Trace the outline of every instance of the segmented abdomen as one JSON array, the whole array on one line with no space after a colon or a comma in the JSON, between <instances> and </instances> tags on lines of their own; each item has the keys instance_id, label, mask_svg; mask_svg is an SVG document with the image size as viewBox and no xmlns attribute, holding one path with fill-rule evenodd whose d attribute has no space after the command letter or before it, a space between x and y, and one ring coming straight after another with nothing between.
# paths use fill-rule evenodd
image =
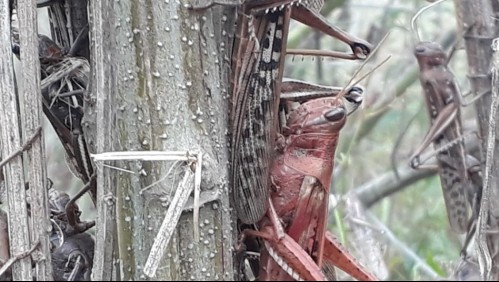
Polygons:
<instances>
[{"instance_id":1,"label":"segmented abdomen","mask_svg":"<svg viewBox=\"0 0 499 282\"><path fill-rule=\"evenodd\" d=\"M457 142L446 150L438 153L437 158L440 169L440 176L442 189L450 225L453 230L458 233L463 233L467 230L468 220L468 204L466 194L468 190L466 185L471 185L467 172L465 161L465 155L464 143L454 141L459 135L459 126L458 121L454 121L445 131L443 135L434 142L436 148L447 145L452 142ZM459 118L458 114L455 118Z\"/></svg>"}]
</instances>

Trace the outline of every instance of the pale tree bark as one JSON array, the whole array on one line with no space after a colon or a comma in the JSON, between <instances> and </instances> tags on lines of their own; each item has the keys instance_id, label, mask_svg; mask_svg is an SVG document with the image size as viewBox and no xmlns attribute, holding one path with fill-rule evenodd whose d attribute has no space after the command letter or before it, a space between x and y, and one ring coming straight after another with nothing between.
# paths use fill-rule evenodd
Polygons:
<instances>
[{"instance_id":1,"label":"pale tree bark","mask_svg":"<svg viewBox=\"0 0 499 282\"><path fill-rule=\"evenodd\" d=\"M13 280L32 280L34 276L39 281L52 280L52 275L49 242L50 225L48 210L44 145L41 133L42 116L40 94L39 63L38 52L36 0L18 0L19 35L21 52L21 62L20 89L16 89L12 56L9 0L0 1L0 25L2 37L1 41L0 54L3 59L0 68L2 76L0 83L0 110L1 154L3 158L1 168L5 164L5 185L8 202L8 224L2 223L4 229L8 225L9 237L8 244L10 248L10 258L3 267L9 267L13 261L11 272ZM29 196L25 190L25 182L29 182ZM23 151L27 151L26 158L22 158ZM32 270L32 257L36 267ZM6 240L2 240L2 244L6 244ZM28 201L30 208L28 213Z\"/></svg>"},{"instance_id":2,"label":"pale tree bark","mask_svg":"<svg viewBox=\"0 0 499 282\"><path fill-rule=\"evenodd\" d=\"M20 55L22 73L20 77L20 94L22 123L24 142L38 134L42 125L42 106L40 84L40 68L38 52L38 39L37 16L36 0L17 0L18 10L20 46L22 51ZM45 152L42 134L34 139L28 152L28 158L24 160L28 175L30 202L30 230L31 244L39 244L39 248L34 252L33 257L36 263L35 276L37 281L53 280L52 274L49 237L51 228L49 216Z\"/></svg>"},{"instance_id":3,"label":"pale tree bark","mask_svg":"<svg viewBox=\"0 0 499 282\"><path fill-rule=\"evenodd\" d=\"M2 38L0 41L0 55L5 59L1 59L0 70L2 74L0 82L0 90L2 94L0 97L0 130L2 142L2 157L5 158L15 152L21 145L21 138L19 130L18 109L18 102L16 98L16 91L14 77L14 72L10 42L10 17L8 9L8 0L3 0L0 9L1 30ZM27 223L28 217L26 203L26 195L24 192L24 184L25 178L23 170L22 158L18 156L5 165L4 174L8 201L9 225L10 252L13 255L27 251L30 245L29 231ZM12 270L14 279L23 280L31 280L32 273L31 268L31 259L27 257L14 264ZM13 233L17 235L12 237ZM20 192L15 193L16 190Z\"/></svg>"},{"instance_id":4,"label":"pale tree bark","mask_svg":"<svg viewBox=\"0 0 499 282\"><path fill-rule=\"evenodd\" d=\"M90 2L90 23L92 83L84 125L88 141L94 144L98 178L98 211L93 279L144 280L232 280L234 276L232 261L233 232L228 192L228 172L227 111L228 107L230 58L234 31L235 9L218 6L199 11L188 10L186 1L124 1L103 0ZM201 171L201 191L198 199L201 204L198 223L193 223L192 194L188 200L187 207L179 203L175 210L182 210L179 222L175 224L175 218L164 218L183 180L188 188L194 187L194 175ZM136 152L151 151L188 151L188 161L147 161L137 156L129 160L119 160L111 153L111 161L101 161L105 153L118 151ZM151 251L160 228L165 222L176 227L167 245L161 244ZM143 271L150 253L165 248L164 255L158 255L160 262L156 271ZM151 279L145 275L155 273Z\"/></svg>"},{"instance_id":5,"label":"pale tree bark","mask_svg":"<svg viewBox=\"0 0 499 282\"><path fill-rule=\"evenodd\" d=\"M497 22L494 15L492 1L488 0L471 1L465 0L455 0L457 17L464 40L469 66L468 75L471 81L472 91L475 96L486 93L484 97L475 103L479 124L479 134L482 138L482 150L481 154L482 164L482 175L484 179L484 184L478 222L476 239L480 269L485 279L499 280L499 270L497 266L499 262L499 237L497 231L499 227L499 150L496 139L491 134L489 127L492 101L491 100L491 78L490 74L492 53L491 45L492 41L497 35L495 26ZM497 127L492 129L497 133ZM492 119L497 119L496 115Z\"/></svg>"}]
</instances>

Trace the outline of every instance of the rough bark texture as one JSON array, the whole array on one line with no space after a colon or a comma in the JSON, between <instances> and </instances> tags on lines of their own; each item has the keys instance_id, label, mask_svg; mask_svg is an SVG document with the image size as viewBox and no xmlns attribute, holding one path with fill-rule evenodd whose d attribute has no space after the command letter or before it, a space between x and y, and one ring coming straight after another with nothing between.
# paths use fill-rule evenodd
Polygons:
<instances>
[{"instance_id":1,"label":"rough bark texture","mask_svg":"<svg viewBox=\"0 0 499 282\"><path fill-rule=\"evenodd\" d=\"M2 156L6 157L20 148L21 144L18 105L14 77L14 71L10 41L10 30L9 1L3 0L0 3L0 56L3 60L0 60L0 100L0 129L2 142ZM28 216L26 204L26 194L24 188L24 184L25 180L21 155L17 156L8 163L4 168L5 184L7 192L9 220L8 223L9 229L10 249L11 255L17 255L30 249L30 241L28 223ZM12 270L14 280L32 280L31 259L29 256L14 264Z\"/></svg>"},{"instance_id":2,"label":"rough bark texture","mask_svg":"<svg viewBox=\"0 0 499 282\"><path fill-rule=\"evenodd\" d=\"M90 91L94 99L87 102L94 103L96 107L88 106L82 124L85 129L86 139L93 151L97 145L99 151L111 151L113 147L112 138L114 121L112 99L114 94L115 80L112 63L111 50L115 47L114 39L109 41L113 18L109 17L114 14L110 9L111 1L92 1L90 7L91 26L90 31L92 36L91 53L92 58L91 63L92 74ZM115 222L114 197L116 189L114 183L116 179L109 169L97 169L98 188L97 201L96 205L98 213L96 221L96 250L101 250L95 253L92 280L97 281L116 280L113 269L113 257ZM100 122L98 128L96 124L97 118ZM88 134L94 132L94 135Z\"/></svg>"},{"instance_id":3,"label":"rough bark texture","mask_svg":"<svg viewBox=\"0 0 499 282\"><path fill-rule=\"evenodd\" d=\"M19 28L21 56L21 63L22 75L19 77L20 83L22 119L22 123L24 140L26 140L35 134L42 125L42 106L40 86L40 67L38 55L38 37L36 0L18 0L18 8ZM27 164L30 198L30 233L32 245L39 242L39 248L33 253L33 257L36 263L35 276L37 281L41 281L52 280L52 272L49 239L51 225L48 213L48 204L46 168L46 163L43 137L41 133L33 142L28 152Z\"/></svg>"},{"instance_id":4,"label":"rough bark texture","mask_svg":"<svg viewBox=\"0 0 499 282\"><path fill-rule=\"evenodd\" d=\"M474 1L460 0L455 0L456 10L458 21L463 34L468 61L469 68L468 75L470 77L473 94L478 95L487 92L491 90L490 64L492 56L491 44L493 38L497 36L494 26L496 22L493 12L491 1L487 0ZM491 164L491 173L488 180L490 193L485 191L485 179L484 182L484 189L480 214L489 214L486 218L489 231L499 229L499 157L499 148L496 144L493 154L496 156ZM482 148L487 148L488 128L491 100L491 95L487 94L476 103L476 111L478 116L479 126L479 133L482 138ZM497 255L499 250L499 238L496 232L492 232L486 235L489 250L493 260L492 265L498 266L499 261L499 256ZM485 171L485 161L482 161L482 174L486 178ZM497 267L494 267L494 280L498 279ZM482 149L481 156L482 160L486 159L486 151ZM478 237L481 236L480 232L486 232L477 227ZM483 252L479 252L479 257L483 256ZM484 207L484 200L489 203Z\"/></svg>"},{"instance_id":5,"label":"rough bark texture","mask_svg":"<svg viewBox=\"0 0 499 282\"><path fill-rule=\"evenodd\" d=\"M203 152L201 199L216 192L217 198L201 207L199 220L200 240L194 241L193 216L192 211L184 211L177 226L154 278L146 278L143 269L166 211L187 166L182 161L168 174L173 161L107 161L106 164L132 171L132 173L98 165L98 216L96 239L96 254L94 264L93 279L146 280L229 280L233 279L232 258L233 236L228 198L227 145L227 109L230 56L235 15L235 9L216 6L203 11L191 11L177 1L91 1L90 11L91 23L91 52L93 74L90 100L85 119L86 137L98 153L113 151L172 151L187 150ZM111 263L116 259L118 266ZM141 190L153 184L149 189Z\"/></svg>"}]
</instances>

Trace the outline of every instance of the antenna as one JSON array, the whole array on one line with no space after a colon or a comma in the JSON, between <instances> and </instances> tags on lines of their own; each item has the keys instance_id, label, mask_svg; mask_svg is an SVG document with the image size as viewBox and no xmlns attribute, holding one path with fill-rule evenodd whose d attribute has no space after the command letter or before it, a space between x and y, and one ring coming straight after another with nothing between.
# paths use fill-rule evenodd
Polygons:
<instances>
[{"instance_id":1,"label":"antenna","mask_svg":"<svg viewBox=\"0 0 499 282\"><path fill-rule=\"evenodd\" d=\"M419 34L419 30L417 27L417 23L416 21L419 16L425 11L434 6L446 0L438 0L422 8L412 17L411 22L411 29L413 33L413 35L416 34L416 37L419 42L421 41Z\"/></svg>"}]
</instances>

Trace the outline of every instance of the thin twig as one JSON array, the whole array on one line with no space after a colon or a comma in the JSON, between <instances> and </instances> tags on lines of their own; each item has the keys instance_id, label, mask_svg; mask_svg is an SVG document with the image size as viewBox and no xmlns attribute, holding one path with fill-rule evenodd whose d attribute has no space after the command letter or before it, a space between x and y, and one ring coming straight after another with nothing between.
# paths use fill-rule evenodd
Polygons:
<instances>
[{"instance_id":1,"label":"thin twig","mask_svg":"<svg viewBox=\"0 0 499 282\"><path fill-rule=\"evenodd\" d=\"M178 187L174 197L171 202L168 209L161 226L158 232L151 248L151 251L145 264L143 270L144 274L150 277L154 277L162 257L176 227L183 209L182 208L186 203L193 188L191 182L193 175L190 165L186 166L186 167L184 176Z\"/></svg>"},{"instance_id":2,"label":"thin twig","mask_svg":"<svg viewBox=\"0 0 499 282\"><path fill-rule=\"evenodd\" d=\"M418 114L422 109L424 105L422 103L416 113L410 119L407 123L407 124L404 128L400 133L396 139L393 150L392 150L390 158L392 169L394 173L397 180L400 180L400 177L397 168L396 164L396 160L397 152L401 144L403 139L411 125L418 115Z\"/></svg>"},{"instance_id":3,"label":"thin twig","mask_svg":"<svg viewBox=\"0 0 499 282\"><path fill-rule=\"evenodd\" d=\"M419 36L416 19L417 21L417 19L422 13L435 5L440 4L438 3L442 2L446 0L438 0L422 8L412 17L411 22L411 27L413 34L415 31L417 41L421 41Z\"/></svg>"},{"instance_id":4,"label":"thin twig","mask_svg":"<svg viewBox=\"0 0 499 282\"><path fill-rule=\"evenodd\" d=\"M38 127L35 132L19 149L12 153L3 160L0 163L0 169L9 162L9 161L18 156L28 149L29 149L32 144L40 134L42 129L42 127Z\"/></svg>"},{"instance_id":5,"label":"thin twig","mask_svg":"<svg viewBox=\"0 0 499 282\"><path fill-rule=\"evenodd\" d=\"M440 278L439 274L434 271L425 261L425 260L420 257L409 247L403 242L398 239L391 231L388 227L387 227L369 211L366 211L366 215L370 221L371 221L381 230L380 234L387 238L397 250L401 253L414 261L416 265L420 267L421 271L432 278Z\"/></svg>"},{"instance_id":6,"label":"thin twig","mask_svg":"<svg viewBox=\"0 0 499 282\"><path fill-rule=\"evenodd\" d=\"M37 242L28 250L27 251L11 257L0 269L0 277L2 277L7 270L17 261L21 259L25 258L28 256L39 246L40 242L39 241L35 241Z\"/></svg>"},{"instance_id":7,"label":"thin twig","mask_svg":"<svg viewBox=\"0 0 499 282\"><path fill-rule=\"evenodd\" d=\"M91 157L96 161L121 160L137 160L156 161L154 160L163 161L171 160L180 161L193 161L197 159L197 155L188 151L124 151L120 152L108 152L97 154L91 154Z\"/></svg>"},{"instance_id":8,"label":"thin twig","mask_svg":"<svg viewBox=\"0 0 499 282\"><path fill-rule=\"evenodd\" d=\"M166 179L171 173L172 171L177 165L180 161L175 161L170 167L166 174L158 180L148 185L140 190L139 193L141 195L147 190Z\"/></svg>"},{"instance_id":9,"label":"thin twig","mask_svg":"<svg viewBox=\"0 0 499 282\"><path fill-rule=\"evenodd\" d=\"M193 225L194 237L195 243L199 242L200 238L199 231L199 210L200 206L199 202L201 182L202 170L202 154L203 153L199 152L197 158L197 163L195 163L195 167L194 190L194 200L193 221Z\"/></svg>"}]
</instances>

